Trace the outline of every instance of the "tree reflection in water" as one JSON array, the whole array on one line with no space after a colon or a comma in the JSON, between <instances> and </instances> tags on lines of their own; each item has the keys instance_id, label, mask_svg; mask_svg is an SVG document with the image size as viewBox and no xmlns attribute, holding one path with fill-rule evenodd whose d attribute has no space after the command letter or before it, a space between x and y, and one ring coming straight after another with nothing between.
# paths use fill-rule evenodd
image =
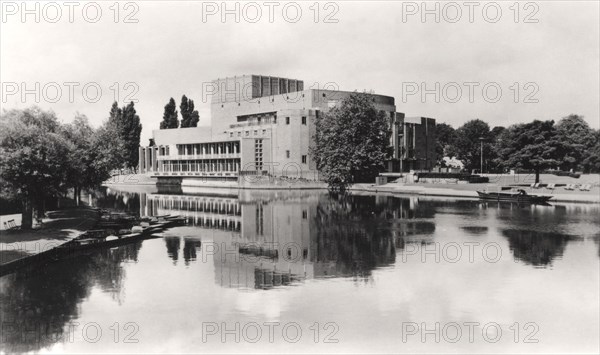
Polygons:
<instances>
[{"instance_id":1,"label":"tree reflection in water","mask_svg":"<svg viewBox=\"0 0 600 355\"><path fill-rule=\"evenodd\" d=\"M554 258L562 257L566 246L568 242L577 238L565 234L549 232L543 232L531 230L511 229L506 229L501 232L508 240L510 249L512 250L515 258L533 266L540 267L550 266Z\"/></svg>"},{"instance_id":2,"label":"tree reflection in water","mask_svg":"<svg viewBox=\"0 0 600 355\"><path fill-rule=\"evenodd\" d=\"M102 291L108 293L119 305L123 300L123 281L125 277L122 262L137 261L142 242L138 242L112 249L97 250L90 254L76 256L72 258L49 264L40 269L23 270L1 278L0 305L0 319L2 326L2 342L0 350L8 352L22 352L35 351L58 342L68 341L69 322L78 317L78 305L88 297L93 286L99 286Z\"/></svg>"},{"instance_id":3,"label":"tree reflection in water","mask_svg":"<svg viewBox=\"0 0 600 355\"><path fill-rule=\"evenodd\" d=\"M370 276L373 269L395 263L396 251L393 238L389 228L385 227L389 217L386 203L377 203L375 196L345 196L331 195L326 199L322 199L317 207L314 222L314 227L311 233L311 239L315 245L310 245L313 250L311 261L315 264L315 277L349 276L366 281Z\"/></svg>"},{"instance_id":4,"label":"tree reflection in water","mask_svg":"<svg viewBox=\"0 0 600 355\"><path fill-rule=\"evenodd\" d=\"M167 252L168 256L172 259L174 264L176 264L179 258L180 241L179 237L170 236L164 238L167 250Z\"/></svg>"},{"instance_id":5,"label":"tree reflection in water","mask_svg":"<svg viewBox=\"0 0 600 355\"><path fill-rule=\"evenodd\" d=\"M189 265L190 261L195 261L197 258L197 252L201 247L201 242L199 239L191 237L185 237L184 240L183 254L184 260L186 265Z\"/></svg>"}]
</instances>

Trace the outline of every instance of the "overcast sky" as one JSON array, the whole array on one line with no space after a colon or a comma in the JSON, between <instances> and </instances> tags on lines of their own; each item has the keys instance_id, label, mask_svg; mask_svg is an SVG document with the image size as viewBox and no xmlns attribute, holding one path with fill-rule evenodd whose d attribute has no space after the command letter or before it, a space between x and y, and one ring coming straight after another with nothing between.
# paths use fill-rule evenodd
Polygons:
<instances>
[{"instance_id":1,"label":"overcast sky","mask_svg":"<svg viewBox=\"0 0 600 355\"><path fill-rule=\"evenodd\" d=\"M72 22L69 16L69 6L57 1L58 7L40 3L40 18L37 24L34 15L27 15L23 23L21 2L2 1L0 72L3 92L2 107L7 109L35 104L35 94L27 94L23 100L22 89L35 90L35 82L40 84L40 107L54 110L63 121L70 121L77 111L88 116L96 126L106 119L118 85L120 102L132 93L144 128L142 135L144 145L161 120L164 106L171 96L179 103L182 93L195 100L203 125L210 121L209 100L203 103L203 84L220 77L248 74L272 75L304 80L306 87L336 87L342 90L369 90L396 98L397 111L413 116L428 116L456 127L470 119L481 118L494 127L538 119L558 119L571 113L583 114L591 126L599 128L600 66L599 1L552 1L521 3L517 9L512 1L490 4L476 2L470 20L469 9L462 1L453 6L438 3L441 20L436 24L435 14L427 15L423 23L421 3L364 1L320 3L317 20L313 2L300 2L284 7L285 2L276 3L271 20L268 5L258 1L263 16L256 20L256 9L239 2L239 23L231 13L222 21L220 3L185 1L158 1L138 2L138 7L121 2L116 24L114 1L98 2L103 13L97 17L95 5L86 6L87 21L83 14L84 2L73 8ZM69 103L69 82L78 83ZM103 92L96 103L92 103L97 85ZM421 97L422 83L431 93ZM62 96L56 99L56 84L61 88ZM435 98L436 82L439 86L439 103ZM60 19L56 19L57 7L63 12ZM87 83L88 95L83 96L82 89ZM436 3L430 2L427 9L435 9ZM124 23L128 15L135 23ZM298 6L303 14L295 16ZM463 14L457 20L457 8ZM227 6L234 10L235 2ZM497 98L497 88L503 91Z\"/></svg>"}]
</instances>

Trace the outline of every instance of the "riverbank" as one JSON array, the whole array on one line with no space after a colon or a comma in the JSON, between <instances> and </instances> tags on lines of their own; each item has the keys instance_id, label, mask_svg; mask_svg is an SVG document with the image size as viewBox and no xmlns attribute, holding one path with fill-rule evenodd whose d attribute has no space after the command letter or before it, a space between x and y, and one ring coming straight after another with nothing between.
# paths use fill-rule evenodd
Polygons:
<instances>
[{"instance_id":1,"label":"riverbank","mask_svg":"<svg viewBox=\"0 0 600 355\"><path fill-rule=\"evenodd\" d=\"M235 190L239 189L274 190L304 190L327 189L326 183L319 181L313 181L304 179L280 177L247 175L242 177L240 181L216 181L209 179L195 178L197 179L184 179L180 181L176 181L173 185L194 190L207 188L210 189L222 189ZM157 179L143 174L132 174L115 176L103 183L104 186L117 188L121 186L133 187L134 186L157 186ZM170 186L168 183L163 186Z\"/></svg>"},{"instance_id":2,"label":"riverbank","mask_svg":"<svg viewBox=\"0 0 600 355\"><path fill-rule=\"evenodd\" d=\"M357 191L375 193L408 194L430 196L465 198L478 199L477 190L483 190L488 188L492 191L497 191L501 185L493 184L448 184L416 183L412 184L404 183L389 183L384 185L364 184L356 184L351 187L349 191ZM549 202L568 202L591 203L600 203L600 195L598 187L593 187L591 191L570 191L560 187L552 190L544 188L533 189L527 186L525 189L529 194L544 195L548 195L553 197Z\"/></svg>"},{"instance_id":3,"label":"riverbank","mask_svg":"<svg viewBox=\"0 0 600 355\"><path fill-rule=\"evenodd\" d=\"M551 183L560 185L552 190L545 187L534 189L530 187L535 177L531 174L522 174L520 175L484 175L490 178L490 183L476 184L444 183L417 183L395 182L382 185L368 184L356 184L350 187L349 191L356 191L374 193L411 194L418 195L477 199L478 195L476 191L488 188L492 191L496 191L502 186L519 186L531 194L554 196L550 202L559 202L600 203L600 175L596 174L583 175L578 179L547 174L541 174L540 179L544 186ZM185 180L179 185L185 193L218 193L218 191L226 191L230 193L239 190L323 190L328 189L324 182L298 179L263 176L245 176L241 183L234 181L228 182L204 180ZM129 186L128 188L135 186L156 186L156 179L140 174L115 177L104 184L109 187ZM588 184L592 185L591 191L567 190L563 189L565 184Z\"/></svg>"},{"instance_id":4,"label":"riverbank","mask_svg":"<svg viewBox=\"0 0 600 355\"><path fill-rule=\"evenodd\" d=\"M30 256L35 255L63 244L79 236L89 229L93 228L99 219L98 209L86 207L73 208L55 211L50 211L46 213L47 217L42 220L42 224L31 230L0 230L0 265L19 259Z\"/></svg>"}]
</instances>

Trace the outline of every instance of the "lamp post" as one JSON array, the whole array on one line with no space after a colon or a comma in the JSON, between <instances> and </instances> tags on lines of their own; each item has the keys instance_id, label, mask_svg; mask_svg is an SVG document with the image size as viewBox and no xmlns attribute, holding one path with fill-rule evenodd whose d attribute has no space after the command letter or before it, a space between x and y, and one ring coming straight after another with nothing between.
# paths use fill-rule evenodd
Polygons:
<instances>
[{"instance_id":1,"label":"lamp post","mask_svg":"<svg viewBox=\"0 0 600 355\"><path fill-rule=\"evenodd\" d=\"M480 174L483 174L483 144L484 138L482 137L479 138L480 142Z\"/></svg>"}]
</instances>

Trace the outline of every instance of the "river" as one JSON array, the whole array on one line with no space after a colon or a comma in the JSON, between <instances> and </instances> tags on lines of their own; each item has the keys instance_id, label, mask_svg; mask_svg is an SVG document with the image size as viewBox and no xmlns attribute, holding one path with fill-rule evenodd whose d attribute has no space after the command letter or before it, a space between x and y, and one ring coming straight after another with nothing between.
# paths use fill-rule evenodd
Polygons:
<instances>
[{"instance_id":1,"label":"river","mask_svg":"<svg viewBox=\"0 0 600 355\"><path fill-rule=\"evenodd\" d=\"M168 230L161 237L107 250L99 250L50 264L40 269L21 271L1 278L2 351L8 352L115 353L342 353L552 353L599 352L600 226L598 205L554 204L547 206L524 206L411 196L357 195L341 197L313 191L227 191L158 191L153 187L137 187L123 190L106 189L88 198L93 204L143 215L181 214L187 217L188 224Z\"/></svg>"}]
</instances>

